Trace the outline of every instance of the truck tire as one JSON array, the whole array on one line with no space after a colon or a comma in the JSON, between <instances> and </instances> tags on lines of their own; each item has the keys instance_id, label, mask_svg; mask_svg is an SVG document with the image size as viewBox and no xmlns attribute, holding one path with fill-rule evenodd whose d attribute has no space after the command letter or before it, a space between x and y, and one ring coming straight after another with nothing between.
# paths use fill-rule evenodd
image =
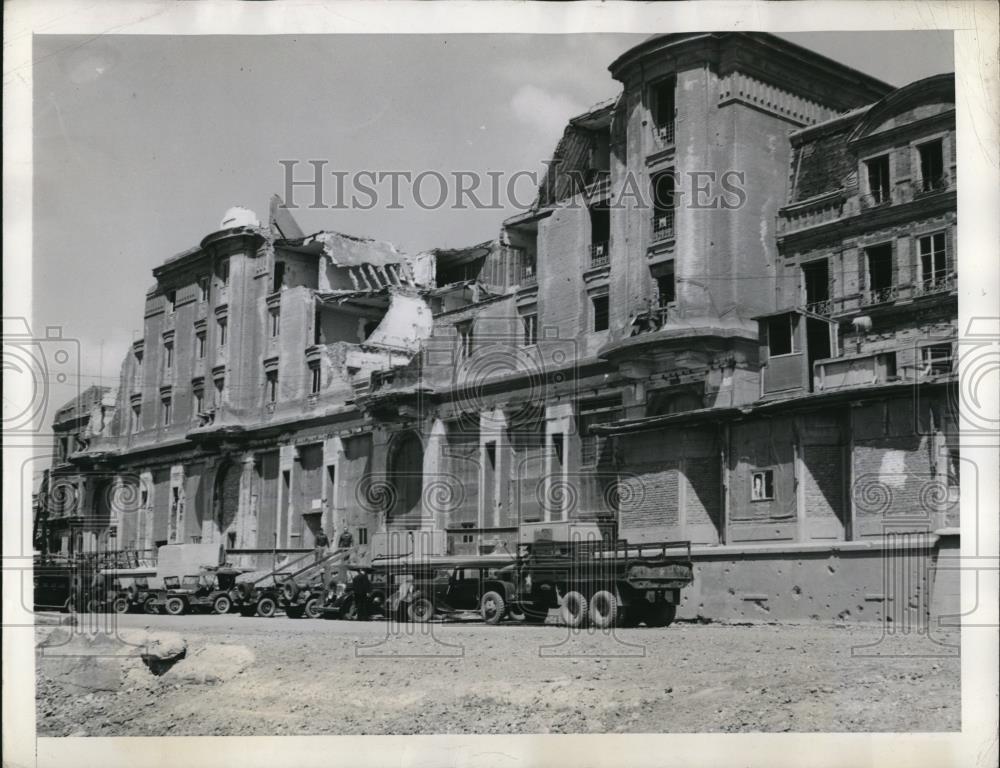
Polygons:
<instances>
[{"instance_id":1,"label":"truck tire","mask_svg":"<svg viewBox=\"0 0 1000 768\"><path fill-rule=\"evenodd\" d=\"M230 610L232 606L232 602L228 595L219 595L214 599L212 606L212 612L218 615L227 614Z\"/></svg>"},{"instance_id":2,"label":"truck tire","mask_svg":"<svg viewBox=\"0 0 1000 768\"><path fill-rule=\"evenodd\" d=\"M618 601L614 594L607 590L600 590L592 596L589 606L591 621L594 626L601 629L611 628L617 623L619 606Z\"/></svg>"},{"instance_id":3,"label":"truck tire","mask_svg":"<svg viewBox=\"0 0 1000 768\"><path fill-rule=\"evenodd\" d=\"M300 590L299 586L294 580L290 580L283 586L282 591L285 599L288 604L291 604L295 602Z\"/></svg>"},{"instance_id":4,"label":"truck tire","mask_svg":"<svg viewBox=\"0 0 1000 768\"><path fill-rule=\"evenodd\" d=\"M257 602L256 609L256 615L266 618L270 618L275 615L277 608L275 600L269 597L263 597Z\"/></svg>"},{"instance_id":5,"label":"truck tire","mask_svg":"<svg viewBox=\"0 0 1000 768\"><path fill-rule=\"evenodd\" d=\"M304 611L306 617L311 619L318 618L321 614L320 598L315 596L310 598L305 604Z\"/></svg>"},{"instance_id":6,"label":"truck tire","mask_svg":"<svg viewBox=\"0 0 1000 768\"><path fill-rule=\"evenodd\" d=\"M407 613L410 621L422 623L430 621L433 617L434 613L434 607L430 600L424 597L419 597L410 602Z\"/></svg>"},{"instance_id":7,"label":"truck tire","mask_svg":"<svg viewBox=\"0 0 1000 768\"><path fill-rule=\"evenodd\" d=\"M115 614L124 614L129 610L130 602L128 598L123 596L119 596L113 601L112 608Z\"/></svg>"},{"instance_id":8,"label":"truck tire","mask_svg":"<svg viewBox=\"0 0 1000 768\"><path fill-rule=\"evenodd\" d=\"M588 610L588 603L585 597L580 593L576 591L569 591L563 597L560 607L560 616L564 624L572 628L577 628L583 626L586 622Z\"/></svg>"},{"instance_id":9,"label":"truck tire","mask_svg":"<svg viewBox=\"0 0 1000 768\"><path fill-rule=\"evenodd\" d=\"M145 614L156 615L160 614L160 609L156 604L156 597L151 595L143 602L143 610Z\"/></svg>"},{"instance_id":10,"label":"truck tire","mask_svg":"<svg viewBox=\"0 0 1000 768\"><path fill-rule=\"evenodd\" d=\"M648 627L667 627L673 622L676 614L676 606L664 600L659 600L649 606L646 612L645 620Z\"/></svg>"},{"instance_id":11,"label":"truck tire","mask_svg":"<svg viewBox=\"0 0 1000 768\"><path fill-rule=\"evenodd\" d=\"M483 620L486 624L493 625L499 624L505 615L505 602L502 596L496 591L487 591L481 598L480 610Z\"/></svg>"},{"instance_id":12,"label":"truck tire","mask_svg":"<svg viewBox=\"0 0 1000 768\"><path fill-rule=\"evenodd\" d=\"M186 611L187 605L183 598L177 597L169 597L165 604L166 611L169 615L176 616L183 615Z\"/></svg>"}]
</instances>

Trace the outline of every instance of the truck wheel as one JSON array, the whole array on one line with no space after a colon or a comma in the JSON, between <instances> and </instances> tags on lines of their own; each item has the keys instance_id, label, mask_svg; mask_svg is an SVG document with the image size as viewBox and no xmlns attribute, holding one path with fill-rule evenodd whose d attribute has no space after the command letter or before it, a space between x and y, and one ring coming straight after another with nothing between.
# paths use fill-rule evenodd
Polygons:
<instances>
[{"instance_id":1,"label":"truck wheel","mask_svg":"<svg viewBox=\"0 0 1000 768\"><path fill-rule=\"evenodd\" d=\"M184 614L186 609L186 603L182 598L176 597L171 597L166 601L165 608L168 614L174 616L178 616Z\"/></svg>"},{"instance_id":2,"label":"truck wheel","mask_svg":"<svg viewBox=\"0 0 1000 768\"><path fill-rule=\"evenodd\" d=\"M156 604L156 596L150 596L143 602L143 610L145 614L155 615L160 613L160 609Z\"/></svg>"},{"instance_id":3,"label":"truck wheel","mask_svg":"<svg viewBox=\"0 0 1000 768\"><path fill-rule=\"evenodd\" d=\"M304 611L306 616L311 619L318 618L321 613L320 601L318 597L312 597L306 602Z\"/></svg>"},{"instance_id":4,"label":"truck wheel","mask_svg":"<svg viewBox=\"0 0 1000 768\"><path fill-rule=\"evenodd\" d=\"M116 598L111 606L115 614L124 614L129 610L130 603L127 597L122 596Z\"/></svg>"},{"instance_id":5,"label":"truck wheel","mask_svg":"<svg viewBox=\"0 0 1000 768\"><path fill-rule=\"evenodd\" d=\"M426 598L420 597L411 602L408 609L408 616L411 621L416 622L427 622L431 620L434 614L433 604Z\"/></svg>"},{"instance_id":6,"label":"truck wheel","mask_svg":"<svg viewBox=\"0 0 1000 768\"><path fill-rule=\"evenodd\" d=\"M587 617L588 607L588 603L585 597L580 593L576 591L569 591L564 595L560 608L560 616L564 624L572 628L577 628L583 626Z\"/></svg>"},{"instance_id":7,"label":"truck wheel","mask_svg":"<svg viewBox=\"0 0 1000 768\"><path fill-rule=\"evenodd\" d=\"M220 595L215 598L212 608L213 612L218 615L227 614L230 610L232 606L232 602L228 595Z\"/></svg>"},{"instance_id":8,"label":"truck wheel","mask_svg":"<svg viewBox=\"0 0 1000 768\"><path fill-rule=\"evenodd\" d=\"M505 602L502 596L496 591L488 591L482 596L480 609L483 620L486 624L495 625L500 623L504 616L505 612Z\"/></svg>"},{"instance_id":9,"label":"truck wheel","mask_svg":"<svg viewBox=\"0 0 1000 768\"><path fill-rule=\"evenodd\" d=\"M592 596L589 607L592 624L597 628L604 629L612 627L617 623L618 605L618 601L614 595L609 590L600 590Z\"/></svg>"},{"instance_id":10,"label":"truck wheel","mask_svg":"<svg viewBox=\"0 0 1000 768\"><path fill-rule=\"evenodd\" d=\"M664 600L658 600L648 608L646 615L646 622L648 627L667 627L673 622L676 614L676 606Z\"/></svg>"},{"instance_id":11,"label":"truck wheel","mask_svg":"<svg viewBox=\"0 0 1000 768\"><path fill-rule=\"evenodd\" d=\"M266 618L270 618L275 615L277 608L275 601L269 597L263 597L258 602L256 606L256 611L257 615Z\"/></svg>"}]
</instances>

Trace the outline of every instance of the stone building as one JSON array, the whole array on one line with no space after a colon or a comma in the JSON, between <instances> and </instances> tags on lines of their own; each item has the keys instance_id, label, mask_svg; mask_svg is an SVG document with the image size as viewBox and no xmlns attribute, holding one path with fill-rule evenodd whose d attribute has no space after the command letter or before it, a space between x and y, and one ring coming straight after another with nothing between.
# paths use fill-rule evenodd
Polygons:
<instances>
[{"instance_id":1,"label":"stone building","mask_svg":"<svg viewBox=\"0 0 1000 768\"><path fill-rule=\"evenodd\" d=\"M607 536L642 541L685 538L695 543L699 577L679 615L731 616L774 609L778 615L840 615L882 592L884 523L929 493L934 509L901 530L928 533L919 546L934 548L935 531L955 524L957 463L946 396L954 379L950 362L957 314L954 274L954 105L950 75L898 89L772 35L726 33L659 35L623 54L609 68L622 87L620 95L569 121L532 208L505 221L497 238L470 247L406 255L387 243L327 232L306 236L277 199L264 223L246 209L233 209L199 245L160 264L147 297L144 332L124 363L115 414L107 430L72 460L135 490L120 513L118 540L141 549L172 542L219 542L249 560L275 549L307 549L318 529L349 531L365 551L513 552L520 522L597 521ZM870 496L891 488L891 506L871 512L855 501L860 481L871 476ZM849 556L866 563L835 580L836 560Z\"/></svg>"}]
</instances>

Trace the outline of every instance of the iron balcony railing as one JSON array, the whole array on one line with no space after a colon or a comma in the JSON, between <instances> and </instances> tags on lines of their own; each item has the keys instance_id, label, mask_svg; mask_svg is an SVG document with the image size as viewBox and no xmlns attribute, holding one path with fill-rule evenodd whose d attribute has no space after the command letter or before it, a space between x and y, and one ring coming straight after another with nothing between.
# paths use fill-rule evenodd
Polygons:
<instances>
[{"instance_id":1,"label":"iron balcony railing","mask_svg":"<svg viewBox=\"0 0 1000 768\"><path fill-rule=\"evenodd\" d=\"M915 286L914 291L915 295L925 295L953 291L956 287L956 275L948 275L946 276L936 276L930 279L925 280Z\"/></svg>"},{"instance_id":2,"label":"iron balcony railing","mask_svg":"<svg viewBox=\"0 0 1000 768\"><path fill-rule=\"evenodd\" d=\"M816 315L827 316L833 313L833 301L829 299L808 302L805 306L805 310Z\"/></svg>"},{"instance_id":3,"label":"iron balcony railing","mask_svg":"<svg viewBox=\"0 0 1000 768\"><path fill-rule=\"evenodd\" d=\"M654 135L658 142L665 145L669 145L675 143L675 126L673 120L663 125L658 125L653 128Z\"/></svg>"},{"instance_id":4,"label":"iron balcony railing","mask_svg":"<svg viewBox=\"0 0 1000 768\"><path fill-rule=\"evenodd\" d=\"M652 221L652 238L653 242L658 242L674 237L674 210L664 211L656 212Z\"/></svg>"},{"instance_id":5,"label":"iron balcony railing","mask_svg":"<svg viewBox=\"0 0 1000 768\"><path fill-rule=\"evenodd\" d=\"M603 242L593 243L590 247L590 265L592 268L605 266L609 264L610 258L609 245L607 241Z\"/></svg>"},{"instance_id":6,"label":"iron balcony railing","mask_svg":"<svg viewBox=\"0 0 1000 768\"><path fill-rule=\"evenodd\" d=\"M882 288L869 290L865 292L862 298L862 304L867 305L872 305L893 302L898 298L899 290L897 286L889 286Z\"/></svg>"}]
</instances>

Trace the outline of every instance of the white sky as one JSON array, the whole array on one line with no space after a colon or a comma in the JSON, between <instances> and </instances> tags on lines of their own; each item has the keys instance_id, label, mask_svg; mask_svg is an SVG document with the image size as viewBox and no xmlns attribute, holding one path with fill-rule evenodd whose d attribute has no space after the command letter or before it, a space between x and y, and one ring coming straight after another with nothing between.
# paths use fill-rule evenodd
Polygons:
<instances>
[{"instance_id":1,"label":"white sky","mask_svg":"<svg viewBox=\"0 0 1000 768\"><path fill-rule=\"evenodd\" d=\"M242 203L264 217L270 194L282 192L283 174L278 159L324 159L331 170L513 172L538 169L550 155L568 118L619 92L606 66L644 35L104 36L94 37L40 36L34 37L34 330L55 324L82 345L80 389L92 383L116 384L121 357L142 326L142 310L153 267L215 230L226 208ZM305 232L329 229L390 240L406 251L465 245L494 237L511 210L422 210L408 205L401 210L302 210L295 213ZM896 85L953 69L952 34L931 32L793 34L785 37ZM62 403L79 391L73 381L63 385L52 382L52 401Z\"/></svg>"}]
</instances>

